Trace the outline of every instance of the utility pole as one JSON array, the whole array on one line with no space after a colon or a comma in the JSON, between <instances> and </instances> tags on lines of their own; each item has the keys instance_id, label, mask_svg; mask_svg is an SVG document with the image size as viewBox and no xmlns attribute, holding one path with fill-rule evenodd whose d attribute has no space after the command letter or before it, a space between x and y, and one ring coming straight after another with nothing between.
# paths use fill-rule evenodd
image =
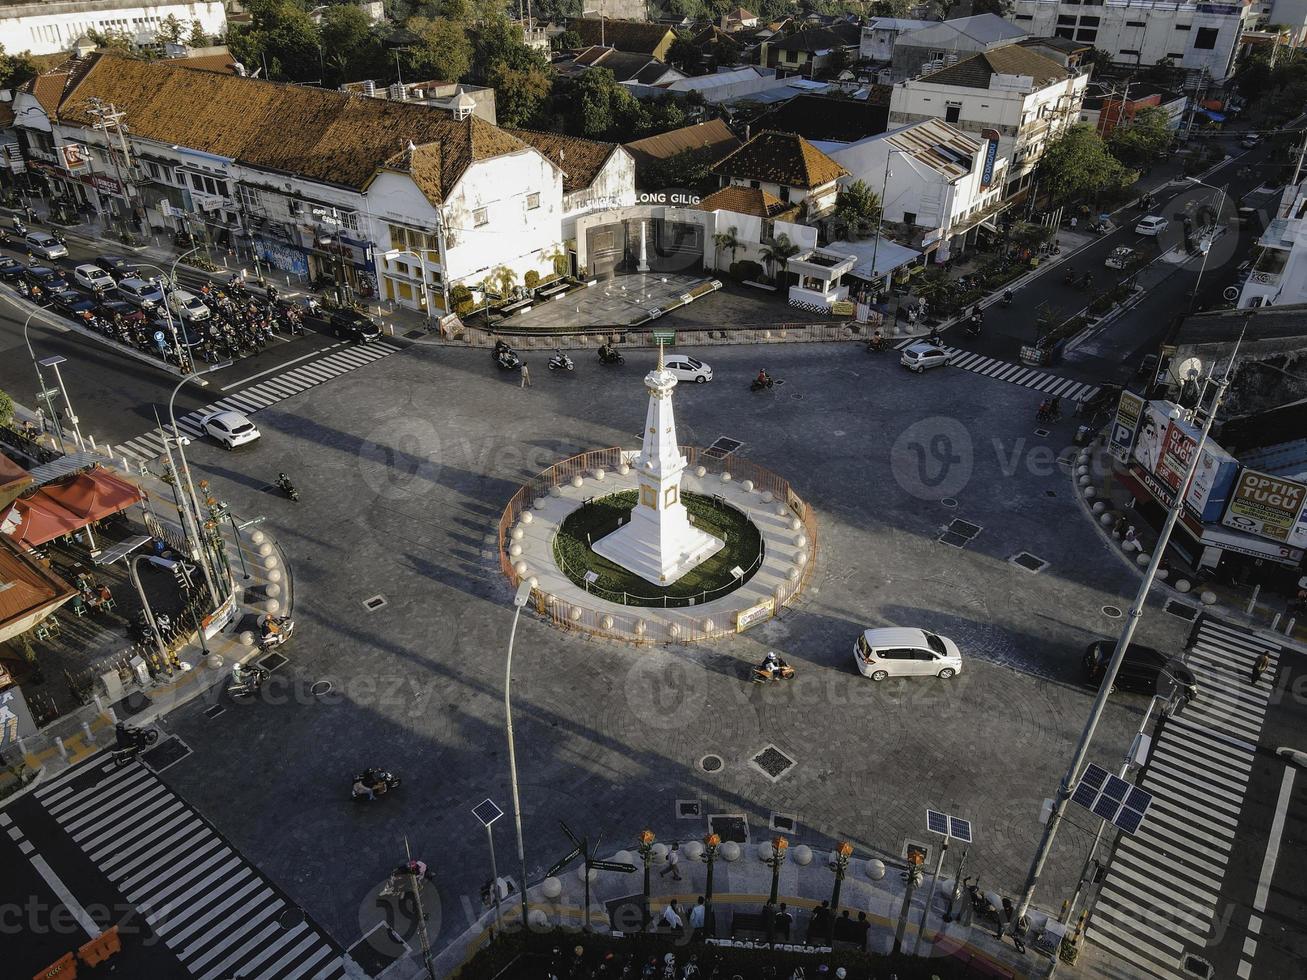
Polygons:
<instances>
[{"instance_id":1,"label":"utility pole","mask_svg":"<svg viewBox=\"0 0 1307 980\"><path fill-rule=\"evenodd\" d=\"M117 109L112 103L106 104L98 99L91 99L89 112L99 120L93 128L104 131L106 138L106 151L112 163L129 210L139 218L140 214L139 202L133 200L132 185L125 177L130 174L131 164L131 157L122 124L125 113ZM109 134L111 126L116 135L123 161L121 167ZM124 221L123 232L127 233L128 229Z\"/></svg>"}]
</instances>

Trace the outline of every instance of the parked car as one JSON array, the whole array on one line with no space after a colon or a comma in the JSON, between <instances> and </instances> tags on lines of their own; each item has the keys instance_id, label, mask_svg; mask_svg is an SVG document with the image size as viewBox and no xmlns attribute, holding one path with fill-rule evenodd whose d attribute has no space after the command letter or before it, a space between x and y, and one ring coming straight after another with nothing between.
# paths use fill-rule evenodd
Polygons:
<instances>
[{"instance_id":1,"label":"parked car","mask_svg":"<svg viewBox=\"0 0 1307 980\"><path fill-rule=\"evenodd\" d=\"M111 275L117 281L138 276L138 269L132 261L122 256L108 255L98 257L93 264Z\"/></svg>"},{"instance_id":2,"label":"parked car","mask_svg":"<svg viewBox=\"0 0 1307 980\"><path fill-rule=\"evenodd\" d=\"M23 237L23 244L31 253L47 260L51 260L68 256L68 251L65 245L48 232L38 231L31 231Z\"/></svg>"},{"instance_id":3,"label":"parked car","mask_svg":"<svg viewBox=\"0 0 1307 980\"><path fill-rule=\"evenodd\" d=\"M95 309L96 303L77 290L71 289L57 290L49 296L50 302L55 309L68 316L75 316L80 312Z\"/></svg>"},{"instance_id":4,"label":"parked car","mask_svg":"<svg viewBox=\"0 0 1307 980\"><path fill-rule=\"evenodd\" d=\"M310 322L320 324L323 328L337 337L363 342L377 339L381 334L379 327L367 316L357 311L349 309L321 309L309 318Z\"/></svg>"},{"instance_id":5,"label":"parked car","mask_svg":"<svg viewBox=\"0 0 1307 980\"><path fill-rule=\"evenodd\" d=\"M190 322L195 322L208 319L211 315L210 309L197 295L181 289L172 289L167 296L169 307L184 320Z\"/></svg>"},{"instance_id":6,"label":"parked car","mask_svg":"<svg viewBox=\"0 0 1307 980\"><path fill-rule=\"evenodd\" d=\"M147 321L145 315L141 310L122 300L114 299L105 299L98 306L98 313L109 322L113 322L118 315L124 318L130 323L138 323L143 324Z\"/></svg>"},{"instance_id":7,"label":"parked car","mask_svg":"<svg viewBox=\"0 0 1307 980\"><path fill-rule=\"evenodd\" d=\"M1135 233L1152 237L1160 236L1168 226L1169 222L1164 216L1151 215L1141 219L1134 228Z\"/></svg>"},{"instance_id":8,"label":"parked car","mask_svg":"<svg viewBox=\"0 0 1307 980\"><path fill-rule=\"evenodd\" d=\"M904 348L901 355L900 364L918 373L922 372L928 368L946 365L949 361L949 354L942 347L926 342L916 342Z\"/></svg>"},{"instance_id":9,"label":"parked car","mask_svg":"<svg viewBox=\"0 0 1307 980\"><path fill-rule=\"evenodd\" d=\"M706 383L712 381L713 375L711 366L693 357L683 354L670 354L664 356L664 368L680 381L688 381L696 383Z\"/></svg>"},{"instance_id":10,"label":"parked car","mask_svg":"<svg viewBox=\"0 0 1307 980\"><path fill-rule=\"evenodd\" d=\"M1248 133L1240 142L1240 146L1246 149L1251 149L1261 144L1262 138L1259 134L1253 133Z\"/></svg>"},{"instance_id":11,"label":"parked car","mask_svg":"<svg viewBox=\"0 0 1307 980\"><path fill-rule=\"evenodd\" d=\"M163 302L163 292L157 283L134 277L130 277L119 281L117 289L126 301L144 309L149 309Z\"/></svg>"},{"instance_id":12,"label":"parked car","mask_svg":"<svg viewBox=\"0 0 1307 980\"><path fill-rule=\"evenodd\" d=\"M25 266L20 262L12 258L6 257L0 257L0 278L7 279L15 279L21 276L25 270Z\"/></svg>"},{"instance_id":13,"label":"parked car","mask_svg":"<svg viewBox=\"0 0 1307 980\"><path fill-rule=\"evenodd\" d=\"M29 286L35 286L48 293L71 287L61 270L45 266L30 266L23 272L22 277Z\"/></svg>"},{"instance_id":14,"label":"parked car","mask_svg":"<svg viewBox=\"0 0 1307 980\"><path fill-rule=\"evenodd\" d=\"M1112 687L1112 692L1121 691L1168 696L1178 689L1191 699L1198 694L1196 679L1191 669L1177 658L1169 656L1153 648L1132 642L1126 651ZM1088 645L1083 658L1086 682L1100 687L1117 642L1103 639Z\"/></svg>"},{"instance_id":15,"label":"parked car","mask_svg":"<svg viewBox=\"0 0 1307 980\"><path fill-rule=\"evenodd\" d=\"M94 264L87 263L78 266L74 269L73 277L76 282L85 288L97 294L102 293L114 288L116 284L114 278L108 273Z\"/></svg>"},{"instance_id":16,"label":"parked car","mask_svg":"<svg viewBox=\"0 0 1307 980\"><path fill-rule=\"evenodd\" d=\"M259 439L260 433L251 421L243 413L235 411L222 411L204 418L202 425L205 432L228 449L233 449L240 445L244 445Z\"/></svg>"},{"instance_id":17,"label":"parked car","mask_svg":"<svg viewBox=\"0 0 1307 980\"><path fill-rule=\"evenodd\" d=\"M871 628L864 630L855 643L854 653L856 666L860 673L876 681L881 681L893 676L935 676L947 681L962 670L960 650L953 641L926 630L915 628L893 628Z\"/></svg>"},{"instance_id":18,"label":"parked car","mask_svg":"<svg viewBox=\"0 0 1307 980\"><path fill-rule=\"evenodd\" d=\"M1114 248L1105 261L1105 267L1113 269L1123 270L1132 268L1139 254L1133 249L1125 246Z\"/></svg>"}]
</instances>

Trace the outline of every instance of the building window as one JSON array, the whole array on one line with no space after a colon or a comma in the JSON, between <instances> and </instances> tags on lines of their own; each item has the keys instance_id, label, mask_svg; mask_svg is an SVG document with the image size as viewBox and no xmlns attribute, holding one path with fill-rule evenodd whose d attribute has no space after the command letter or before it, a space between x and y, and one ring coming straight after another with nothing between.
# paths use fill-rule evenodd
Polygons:
<instances>
[{"instance_id":1,"label":"building window","mask_svg":"<svg viewBox=\"0 0 1307 980\"><path fill-rule=\"evenodd\" d=\"M354 211L348 211L339 213L339 222L342 229L359 232L359 221L358 212Z\"/></svg>"},{"instance_id":2,"label":"building window","mask_svg":"<svg viewBox=\"0 0 1307 980\"><path fill-rule=\"evenodd\" d=\"M1178 24L1174 26L1174 30L1183 31L1187 31L1191 30L1191 25L1185 24Z\"/></svg>"},{"instance_id":3,"label":"building window","mask_svg":"<svg viewBox=\"0 0 1307 980\"><path fill-rule=\"evenodd\" d=\"M1120 49L1120 54L1127 55L1132 55L1138 57L1140 53L1140 51L1136 49L1126 49L1122 48L1124 49Z\"/></svg>"},{"instance_id":4,"label":"building window","mask_svg":"<svg viewBox=\"0 0 1307 980\"><path fill-rule=\"evenodd\" d=\"M1100 18L1096 16L1084 16L1080 18L1079 25L1081 27L1096 27L1100 26Z\"/></svg>"},{"instance_id":5,"label":"building window","mask_svg":"<svg viewBox=\"0 0 1307 980\"><path fill-rule=\"evenodd\" d=\"M1146 27L1146 23L1142 21L1126 21L1125 26L1129 27L1138 28L1142 28Z\"/></svg>"},{"instance_id":6,"label":"building window","mask_svg":"<svg viewBox=\"0 0 1307 980\"><path fill-rule=\"evenodd\" d=\"M1199 29L1195 38L1194 45L1195 49L1208 50L1215 49L1219 31L1215 28L1204 27Z\"/></svg>"},{"instance_id":7,"label":"building window","mask_svg":"<svg viewBox=\"0 0 1307 980\"><path fill-rule=\"evenodd\" d=\"M475 227L483 227L489 223L488 214L488 209L483 207L473 210L473 222Z\"/></svg>"},{"instance_id":8,"label":"building window","mask_svg":"<svg viewBox=\"0 0 1307 980\"><path fill-rule=\"evenodd\" d=\"M1172 60L1177 61L1183 59L1184 56L1183 53L1168 53L1165 57Z\"/></svg>"},{"instance_id":9,"label":"building window","mask_svg":"<svg viewBox=\"0 0 1307 980\"><path fill-rule=\"evenodd\" d=\"M1075 26L1077 18L1073 15L1059 15L1057 19L1057 24L1060 26Z\"/></svg>"},{"instance_id":10,"label":"building window","mask_svg":"<svg viewBox=\"0 0 1307 980\"><path fill-rule=\"evenodd\" d=\"M1069 27L1056 27L1053 36L1066 39L1073 39L1074 33L1074 29Z\"/></svg>"},{"instance_id":11,"label":"building window","mask_svg":"<svg viewBox=\"0 0 1307 980\"><path fill-rule=\"evenodd\" d=\"M905 211L903 215L903 223L909 225L916 225L916 214L912 212L907 212Z\"/></svg>"},{"instance_id":12,"label":"building window","mask_svg":"<svg viewBox=\"0 0 1307 980\"><path fill-rule=\"evenodd\" d=\"M297 216L303 213L303 202L296 199L287 199L287 208L290 215Z\"/></svg>"},{"instance_id":13,"label":"building window","mask_svg":"<svg viewBox=\"0 0 1307 980\"><path fill-rule=\"evenodd\" d=\"M789 186L785 185L780 185L779 190L779 194L780 200L786 203L789 203L791 196L791 190Z\"/></svg>"},{"instance_id":14,"label":"building window","mask_svg":"<svg viewBox=\"0 0 1307 980\"><path fill-rule=\"evenodd\" d=\"M948 123L955 123L959 121L961 105L946 105L945 121Z\"/></svg>"},{"instance_id":15,"label":"building window","mask_svg":"<svg viewBox=\"0 0 1307 980\"><path fill-rule=\"evenodd\" d=\"M1013 18L1017 21L1033 21L1033 16L1028 14L1016 14Z\"/></svg>"},{"instance_id":16,"label":"building window","mask_svg":"<svg viewBox=\"0 0 1307 980\"><path fill-rule=\"evenodd\" d=\"M157 180L161 180L161 170L155 163L149 162L147 165L147 169L152 179Z\"/></svg>"},{"instance_id":17,"label":"building window","mask_svg":"<svg viewBox=\"0 0 1307 980\"><path fill-rule=\"evenodd\" d=\"M1094 29L1081 29L1076 32L1076 40L1081 42L1092 43L1096 41L1097 31Z\"/></svg>"},{"instance_id":18,"label":"building window","mask_svg":"<svg viewBox=\"0 0 1307 980\"><path fill-rule=\"evenodd\" d=\"M540 208L540 194L537 192L528 194L526 200L526 206L527 210L534 210Z\"/></svg>"},{"instance_id":19,"label":"building window","mask_svg":"<svg viewBox=\"0 0 1307 980\"><path fill-rule=\"evenodd\" d=\"M247 207L256 208L260 206L261 202L261 195L257 189L245 186L239 186L239 196Z\"/></svg>"}]
</instances>

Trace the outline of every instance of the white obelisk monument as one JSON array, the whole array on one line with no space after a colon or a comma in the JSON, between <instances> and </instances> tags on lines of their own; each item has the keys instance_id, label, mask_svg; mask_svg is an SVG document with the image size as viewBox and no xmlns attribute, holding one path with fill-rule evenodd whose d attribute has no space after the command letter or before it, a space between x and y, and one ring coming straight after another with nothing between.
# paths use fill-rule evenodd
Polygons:
<instances>
[{"instance_id":1,"label":"white obelisk monument","mask_svg":"<svg viewBox=\"0 0 1307 980\"><path fill-rule=\"evenodd\" d=\"M676 377L664 368L661 343L657 368L644 377L649 399L642 449L634 464L638 485L638 500L627 523L593 544L596 553L652 583L664 585L674 582L725 546L723 541L691 525L680 497L681 476L688 463L679 450L672 404L672 393L677 383Z\"/></svg>"}]
</instances>

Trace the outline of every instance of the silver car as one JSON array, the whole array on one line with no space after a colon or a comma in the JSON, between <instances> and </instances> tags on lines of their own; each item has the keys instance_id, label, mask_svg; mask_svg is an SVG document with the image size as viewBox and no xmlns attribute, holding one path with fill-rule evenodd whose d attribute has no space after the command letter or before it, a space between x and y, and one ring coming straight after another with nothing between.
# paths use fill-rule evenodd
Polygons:
<instances>
[{"instance_id":1,"label":"silver car","mask_svg":"<svg viewBox=\"0 0 1307 980\"><path fill-rule=\"evenodd\" d=\"M916 342L903 349L900 363L918 374L929 368L946 365L949 361L950 355L944 348L927 342Z\"/></svg>"},{"instance_id":2,"label":"silver car","mask_svg":"<svg viewBox=\"0 0 1307 980\"><path fill-rule=\"evenodd\" d=\"M49 260L68 256L69 253L65 245L52 235L48 233L39 231L31 231L22 239L27 249L33 254Z\"/></svg>"},{"instance_id":3,"label":"silver car","mask_svg":"<svg viewBox=\"0 0 1307 980\"><path fill-rule=\"evenodd\" d=\"M119 283L117 289L128 302L145 309L150 309L162 303L163 299L163 294L158 284L152 281L147 281L136 277L132 277L123 280Z\"/></svg>"}]
</instances>

